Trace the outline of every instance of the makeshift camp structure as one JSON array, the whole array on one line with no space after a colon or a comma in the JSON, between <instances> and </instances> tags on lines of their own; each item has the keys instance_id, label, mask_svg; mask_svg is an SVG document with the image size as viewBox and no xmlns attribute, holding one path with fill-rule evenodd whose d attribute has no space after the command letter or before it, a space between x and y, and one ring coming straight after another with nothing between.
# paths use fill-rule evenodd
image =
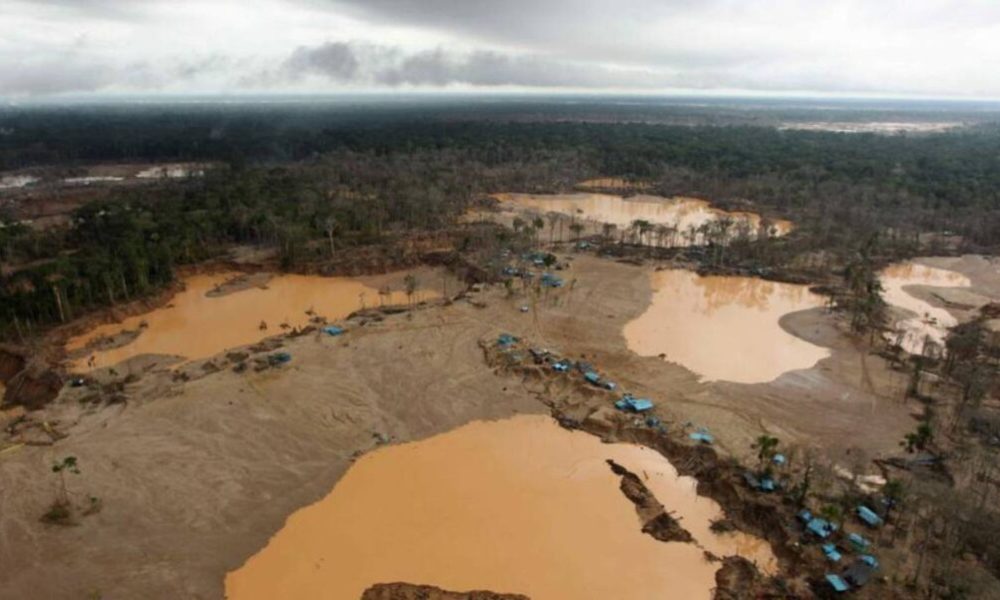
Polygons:
<instances>
[{"instance_id":1,"label":"makeshift camp structure","mask_svg":"<svg viewBox=\"0 0 1000 600\"><path fill-rule=\"evenodd\" d=\"M827 543L822 545L822 550L827 559L833 562L837 562L841 560L842 554L838 550L835 545L831 543Z\"/></svg>"},{"instance_id":2,"label":"makeshift camp structure","mask_svg":"<svg viewBox=\"0 0 1000 600\"><path fill-rule=\"evenodd\" d=\"M883 522L882 518L877 515L874 511L863 505L859 505L856 510L859 519L869 526L874 528L880 526Z\"/></svg>"},{"instance_id":3,"label":"makeshift camp structure","mask_svg":"<svg viewBox=\"0 0 1000 600\"><path fill-rule=\"evenodd\" d=\"M839 576L835 574L826 574L825 579L834 590L838 593L842 593L847 591L850 589L848 584Z\"/></svg>"},{"instance_id":4,"label":"makeshift camp structure","mask_svg":"<svg viewBox=\"0 0 1000 600\"><path fill-rule=\"evenodd\" d=\"M631 412L644 412L652 409L654 405L650 400L641 398L636 398L630 394L625 394L622 399L621 399L614 404L620 410Z\"/></svg>"}]
</instances>

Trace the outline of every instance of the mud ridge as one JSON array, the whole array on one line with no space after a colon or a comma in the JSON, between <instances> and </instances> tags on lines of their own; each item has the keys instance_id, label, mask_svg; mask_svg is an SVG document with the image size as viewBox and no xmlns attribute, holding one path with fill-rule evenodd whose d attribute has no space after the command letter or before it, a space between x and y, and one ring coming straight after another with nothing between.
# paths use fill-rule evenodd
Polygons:
<instances>
[{"instance_id":1,"label":"mud ridge","mask_svg":"<svg viewBox=\"0 0 1000 600\"><path fill-rule=\"evenodd\" d=\"M506 594L477 590L465 592L449 592L433 586L402 583L387 583L373 585L363 593L360 600L530 600L528 596L517 594Z\"/></svg>"},{"instance_id":2,"label":"mud ridge","mask_svg":"<svg viewBox=\"0 0 1000 600\"><path fill-rule=\"evenodd\" d=\"M695 541L690 533L681 526L678 520L673 517L649 490L637 475L610 459L606 459L613 473L621 477L620 489L627 498L634 504L638 515L643 524L642 532L660 541L689 543Z\"/></svg>"}]
</instances>

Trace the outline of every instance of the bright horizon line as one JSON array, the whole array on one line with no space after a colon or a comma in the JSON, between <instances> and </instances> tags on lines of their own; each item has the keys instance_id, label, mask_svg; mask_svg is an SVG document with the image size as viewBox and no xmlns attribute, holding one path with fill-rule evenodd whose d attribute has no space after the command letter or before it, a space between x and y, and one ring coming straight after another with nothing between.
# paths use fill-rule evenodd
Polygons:
<instances>
[{"instance_id":1,"label":"bright horizon line","mask_svg":"<svg viewBox=\"0 0 1000 600\"><path fill-rule=\"evenodd\" d=\"M404 101L408 99L441 99L454 98L483 100L496 99L626 99L659 100L810 101L869 102L885 101L907 103L996 104L1000 110L1000 98L938 95L795 91L725 90L663 90L659 91L564 89L412 89L405 90L369 89L363 90L310 92L288 91L189 92L92 92L0 97L0 102L9 106L22 106L68 104L190 103L325 100L381 100Z\"/></svg>"}]
</instances>

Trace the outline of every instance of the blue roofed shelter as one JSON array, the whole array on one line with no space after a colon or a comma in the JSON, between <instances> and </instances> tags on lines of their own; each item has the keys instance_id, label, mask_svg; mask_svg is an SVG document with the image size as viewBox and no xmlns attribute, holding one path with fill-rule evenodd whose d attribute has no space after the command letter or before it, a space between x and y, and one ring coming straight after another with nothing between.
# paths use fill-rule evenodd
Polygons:
<instances>
[{"instance_id":1,"label":"blue roofed shelter","mask_svg":"<svg viewBox=\"0 0 1000 600\"><path fill-rule=\"evenodd\" d=\"M822 545L822 550L827 559L833 562L837 562L841 560L842 556L840 552L837 549L835 545L831 543L827 543Z\"/></svg>"},{"instance_id":2,"label":"blue roofed shelter","mask_svg":"<svg viewBox=\"0 0 1000 600\"><path fill-rule=\"evenodd\" d=\"M835 574L827 574L825 577L826 580L830 585L836 592L841 593L848 591L849 587L847 583L839 576Z\"/></svg>"},{"instance_id":3,"label":"blue roofed shelter","mask_svg":"<svg viewBox=\"0 0 1000 600\"><path fill-rule=\"evenodd\" d=\"M864 523L871 527L879 527L883 522L881 518L874 511L863 505L859 505L857 508L857 515Z\"/></svg>"},{"instance_id":4,"label":"blue roofed shelter","mask_svg":"<svg viewBox=\"0 0 1000 600\"><path fill-rule=\"evenodd\" d=\"M806 529L821 538L824 539L828 538L831 534L837 530L837 526L823 518L813 517L806 525Z\"/></svg>"}]
</instances>

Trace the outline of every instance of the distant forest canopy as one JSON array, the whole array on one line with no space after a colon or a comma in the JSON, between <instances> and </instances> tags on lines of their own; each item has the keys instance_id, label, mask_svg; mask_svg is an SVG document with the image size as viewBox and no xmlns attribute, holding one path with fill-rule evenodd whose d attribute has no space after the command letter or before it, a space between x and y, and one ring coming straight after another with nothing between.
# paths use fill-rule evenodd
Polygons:
<instances>
[{"instance_id":1,"label":"distant forest canopy","mask_svg":"<svg viewBox=\"0 0 1000 600\"><path fill-rule=\"evenodd\" d=\"M275 246L286 268L340 249L378 242L388 235L450 227L475 197L494 191L559 191L592 176L618 176L649 181L660 194L696 194L727 205L749 200L768 215L792 218L797 224L794 252L822 250L845 257L878 232L893 231L895 255L924 251L917 234L951 232L964 236L969 250L1000 246L1000 126L986 123L951 133L899 136L779 130L774 127L595 122L625 113L638 119L654 108L613 107L600 118L599 107L584 104L557 107L550 105L417 106L391 103L377 108L270 105L229 110L215 105L184 107L64 107L0 109L0 168L7 170L43 165L210 160L229 164L200 179L122 189L106 200L78 208L71 227L38 232L10 223L0 230L0 258L9 272L0 288L0 319L4 334L66 320L83 311L143 295L173 280L173 267L216 256L234 243ZM702 107L662 111L679 120L702 118ZM784 107L761 112L771 121L794 109ZM792 260L792 250L767 254L770 261ZM733 109L723 107L713 114L731 115Z\"/></svg>"}]
</instances>

